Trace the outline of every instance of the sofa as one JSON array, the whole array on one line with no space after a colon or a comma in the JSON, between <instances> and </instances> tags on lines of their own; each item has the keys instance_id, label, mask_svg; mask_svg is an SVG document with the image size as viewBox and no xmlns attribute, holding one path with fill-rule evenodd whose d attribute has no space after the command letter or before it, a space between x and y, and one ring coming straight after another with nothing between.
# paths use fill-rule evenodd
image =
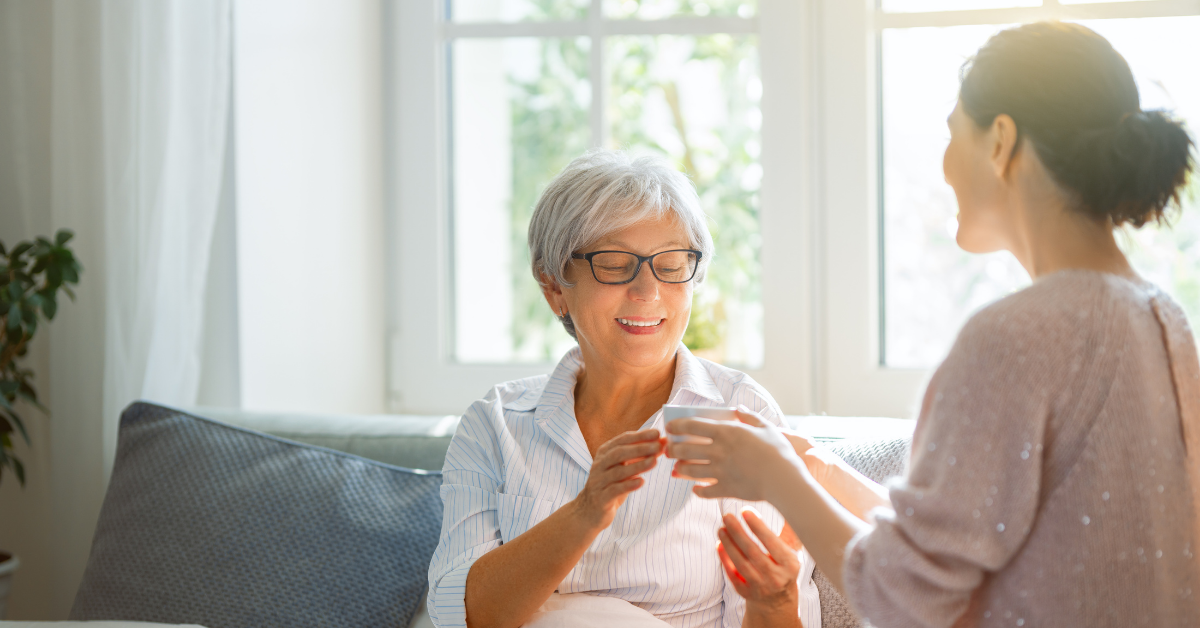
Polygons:
<instances>
[{"instance_id":1,"label":"sofa","mask_svg":"<svg viewBox=\"0 0 1200 628\"><path fill-rule=\"evenodd\" d=\"M136 402L123 414L116 463L86 572L70 619L79 621L130 620L222 628L226 626L377 625L432 627L424 605L424 572L440 529L440 471L458 416L340 415L253 412L221 408L177 409ZM869 477L881 482L902 473L912 435L912 421L867 417L788 416L788 426L810 434ZM823 626L830 628L863 625L819 572L814 577L821 593Z\"/></svg>"}]
</instances>

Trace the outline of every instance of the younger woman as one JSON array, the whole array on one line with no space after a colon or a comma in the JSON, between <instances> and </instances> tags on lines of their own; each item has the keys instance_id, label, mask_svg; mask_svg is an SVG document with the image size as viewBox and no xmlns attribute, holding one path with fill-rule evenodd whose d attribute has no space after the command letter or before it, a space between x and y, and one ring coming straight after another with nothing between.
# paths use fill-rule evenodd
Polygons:
<instances>
[{"instance_id":1,"label":"younger woman","mask_svg":"<svg viewBox=\"0 0 1200 628\"><path fill-rule=\"evenodd\" d=\"M711 437L712 445L670 444L678 475L716 481L697 495L769 501L781 511L823 572L875 626L1200 626L1200 533L1200 373L1194 340L1180 306L1133 271L1113 238L1114 227L1159 221L1188 178L1192 142L1180 124L1160 112L1143 112L1129 66L1107 41L1086 27L1062 23L1036 23L1001 32L986 43L965 71L944 162L945 177L956 193L960 210L957 243L968 252L1010 251L1034 279L1033 285L982 310L968 322L926 390L915 432L907 476L883 493L837 464L823 464L800 438L795 447L773 426L744 411L742 425L693 419L673 422L667 431ZM730 521L721 537L730 561L746 581L765 571L770 560ZM886 506L861 519L872 504Z\"/></svg>"}]
</instances>

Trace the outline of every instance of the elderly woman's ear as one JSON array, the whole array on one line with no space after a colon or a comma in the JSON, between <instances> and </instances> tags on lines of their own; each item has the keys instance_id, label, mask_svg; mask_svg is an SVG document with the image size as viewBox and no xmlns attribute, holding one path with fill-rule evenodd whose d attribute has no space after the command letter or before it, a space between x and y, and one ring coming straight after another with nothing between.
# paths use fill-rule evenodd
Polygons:
<instances>
[{"instance_id":1,"label":"elderly woman's ear","mask_svg":"<svg viewBox=\"0 0 1200 628\"><path fill-rule=\"evenodd\" d=\"M568 313L568 310L561 286L554 278L549 276L544 273L539 273L540 284L542 288L543 294L548 304L557 317L561 319Z\"/></svg>"}]
</instances>

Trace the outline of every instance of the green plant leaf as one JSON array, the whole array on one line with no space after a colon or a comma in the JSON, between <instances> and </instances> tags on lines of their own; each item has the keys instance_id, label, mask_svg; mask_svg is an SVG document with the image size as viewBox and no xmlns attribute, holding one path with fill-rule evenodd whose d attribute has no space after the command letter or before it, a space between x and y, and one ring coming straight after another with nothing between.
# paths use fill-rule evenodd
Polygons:
<instances>
[{"instance_id":1,"label":"green plant leaf","mask_svg":"<svg viewBox=\"0 0 1200 628\"><path fill-rule=\"evenodd\" d=\"M62 284L63 274L62 269L57 265L52 265L47 268L46 273L46 289L51 290L55 290Z\"/></svg>"},{"instance_id":2,"label":"green plant leaf","mask_svg":"<svg viewBox=\"0 0 1200 628\"><path fill-rule=\"evenodd\" d=\"M14 302L10 305L7 317L7 328L9 332L15 334L20 332L22 316L19 302Z\"/></svg>"},{"instance_id":3,"label":"green plant leaf","mask_svg":"<svg viewBox=\"0 0 1200 628\"><path fill-rule=\"evenodd\" d=\"M14 456L10 456L9 462L10 462L17 477L19 483L23 488L25 485L25 471L22 462Z\"/></svg>"},{"instance_id":4,"label":"green plant leaf","mask_svg":"<svg viewBox=\"0 0 1200 628\"><path fill-rule=\"evenodd\" d=\"M5 247L2 241L0 241L0 256L7 256L7 252Z\"/></svg>"},{"instance_id":5,"label":"green plant leaf","mask_svg":"<svg viewBox=\"0 0 1200 628\"><path fill-rule=\"evenodd\" d=\"M10 257L19 257L30 250L34 245L30 242L21 242L11 251Z\"/></svg>"},{"instance_id":6,"label":"green plant leaf","mask_svg":"<svg viewBox=\"0 0 1200 628\"><path fill-rule=\"evenodd\" d=\"M67 265L62 268L63 278L65 282L77 284L79 282L78 273L78 269L73 265Z\"/></svg>"},{"instance_id":7,"label":"green plant leaf","mask_svg":"<svg viewBox=\"0 0 1200 628\"><path fill-rule=\"evenodd\" d=\"M23 422L15 412L7 411L5 413L21 435L27 445L31 444L27 431Z\"/></svg>"},{"instance_id":8,"label":"green plant leaf","mask_svg":"<svg viewBox=\"0 0 1200 628\"><path fill-rule=\"evenodd\" d=\"M55 238L55 242L57 246L61 247L72 238L73 238L74 234L71 230L67 229L60 229L57 233Z\"/></svg>"},{"instance_id":9,"label":"green plant leaf","mask_svg":"<svg viewBox=\"0 0 1200 628\"><path fill-rule=\"evenodd\" d=\"M53 292L42 292L41 306L42 310L47 320L53 320L57 310L57 305L55 296Z\"/></svg>"},{"instance_id":10,"label":"green plant leaf","mask_svg":"<svg viewBox=\"0 0 1200 628\"><path fill-rule=\"evenodd\" d=\"M18 391L18 396L22 397L29 403L45 414L49 414L48 409L39 402L37 398L36 392L27 382L21 382L20 388Z\"/></svg>"}]
</instances>

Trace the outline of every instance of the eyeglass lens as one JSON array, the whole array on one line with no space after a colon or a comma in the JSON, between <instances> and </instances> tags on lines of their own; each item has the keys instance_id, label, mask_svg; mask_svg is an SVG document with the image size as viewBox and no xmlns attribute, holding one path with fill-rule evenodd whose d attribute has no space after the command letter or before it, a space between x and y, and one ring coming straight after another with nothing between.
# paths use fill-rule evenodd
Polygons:
<instances>
[{"instance_id":1,"label":"eyeglass lens","mask_svg":"<svg viewBox=\"0 0 1200 628\"><path fill-rule=\"evenodd\" d=\"M602 283L623 283L632 279L638 271L639 261L636 255L624 252L602 252L592 257L591 263L596 279ZM667 251L652 256L650 263L653 273L660 281L668 283L681 283L689 281L694 274L698 260L694 253L687 251Z\"/></svg>"}]
</instances>

